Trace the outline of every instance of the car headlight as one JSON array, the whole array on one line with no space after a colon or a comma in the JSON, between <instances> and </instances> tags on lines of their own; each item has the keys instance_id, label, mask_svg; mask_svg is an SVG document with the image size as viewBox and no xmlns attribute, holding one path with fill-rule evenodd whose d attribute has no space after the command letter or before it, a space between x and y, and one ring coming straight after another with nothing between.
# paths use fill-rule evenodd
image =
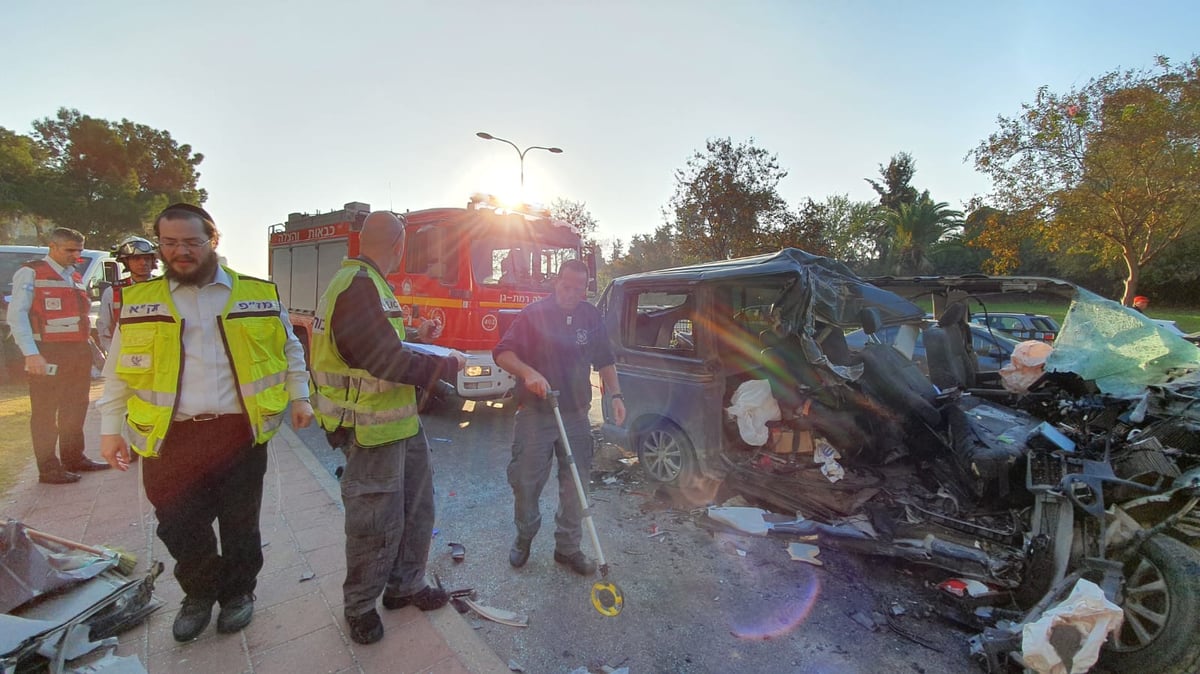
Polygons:
<instances>
[{"instance_id":1,"label":"car headlight","mask_svg":"<svg viewBox=\"0 0 1200 674\"><path fill-rule=\"evenodd\" d=\"M491 376L491 370L490 366L474 365L469 365L465 367L464 372L465 376L473 377Z\"/></svg>"}]
</instances>

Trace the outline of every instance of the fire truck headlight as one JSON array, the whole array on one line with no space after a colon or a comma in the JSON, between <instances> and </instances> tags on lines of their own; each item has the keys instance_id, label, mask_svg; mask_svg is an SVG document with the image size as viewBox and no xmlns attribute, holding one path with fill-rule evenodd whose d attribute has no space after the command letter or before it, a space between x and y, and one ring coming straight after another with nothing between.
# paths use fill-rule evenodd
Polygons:
<instances>
[{"instance_id":1,"label":"fire truck headlight","mask_svg":"<svg viewBox=\"0 0 1200 674\"><path fill-rule=\"evenodd\" d=\"M466 377L474 377L491 376L491 370L490 366L473 365L465 366L464 373Z\"/></svg>"}]
</instances>

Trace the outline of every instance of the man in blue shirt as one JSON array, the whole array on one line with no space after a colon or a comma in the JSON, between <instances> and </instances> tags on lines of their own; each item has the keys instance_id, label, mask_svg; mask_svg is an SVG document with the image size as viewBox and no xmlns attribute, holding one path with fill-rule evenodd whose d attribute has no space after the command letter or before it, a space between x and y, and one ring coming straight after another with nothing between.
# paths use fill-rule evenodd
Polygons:
<instances>
[{"instance_id":1,"label":"man in blue shirt","mask_svg":"<svg viewBox=\"0 0 1200 674\"><path fill-rule=\"evenodd\" d=\"M559 404L574 459L583 480L589 475L594 446L587 413L591 402L590 367L598 369L606 393L611 397L615 423L624 423L625 411L611 351L598 309L585 301L589 269L579 260L570 260L561 265L553 294L524 308L492 353L498 365L519 379L516 391L519 407L515 419L512 457L506 473L514 494L514 520L518 533L508 558L513 567L522 567L528 559L531 543L542 524L538 500L548 479L554 457L558 456L559 509L556 515L555 561L584 576L595 572L595 564L580 550L582 510L561 442L553 411L545 399L551 390L560 391Z\"/></svg>"}]
</instances>

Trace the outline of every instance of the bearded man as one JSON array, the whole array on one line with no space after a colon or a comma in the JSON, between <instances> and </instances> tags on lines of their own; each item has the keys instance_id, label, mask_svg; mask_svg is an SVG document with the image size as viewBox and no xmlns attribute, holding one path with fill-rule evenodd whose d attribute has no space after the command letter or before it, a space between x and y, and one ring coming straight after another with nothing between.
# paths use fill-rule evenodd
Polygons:
<instances>
[{"instance_id":1,"label":"bearded man","mask_svg":"<svg viewBox=\"0 0 1200 674\"><path fill-rule=\"evenodd\" d=\"M304 354L273 283L241 274L219 264L216 249L220 236L212 217L201 207L176 203L159 214L153 226L166 275L125 288L119 321L104 371L105 391L98 403L102 422L101 455L118 470L128 470L131 450L143 457L143 483L159 523L157 533L175 561L174 574L186 596L173 625L173 638L182 642L197 638L210 621L214 603L220 603L217 632L237 632L251 622L257 576L263 565L259 516L268 457L266 444L281 425L290 403L292 425L303 428L312 421ZM220 549L211 525L219 524Z\"/></svg>"}]
</instances>

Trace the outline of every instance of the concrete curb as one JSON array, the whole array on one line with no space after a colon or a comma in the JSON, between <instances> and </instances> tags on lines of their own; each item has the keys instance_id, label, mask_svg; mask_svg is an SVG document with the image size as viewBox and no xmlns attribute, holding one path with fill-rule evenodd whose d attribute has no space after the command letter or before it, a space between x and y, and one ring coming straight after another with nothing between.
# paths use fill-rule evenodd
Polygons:
<instances>
[{"instance_id":1,"label":"concrete curb","mask_svg":"<svg viewBox=\"0 0 1200 674\"><path fill-rule=\"evenodd\" d=\"M509 668L459 613L452 608L446 607L424 614L433 628L437 631L449 648L466 668L474 674L504 674L510 672ZM293 451L340 510L344 511L338 481L325 468L308 447L289 426L283 425L275 438L281 440Z\"/></svg>"}]
</instances>

